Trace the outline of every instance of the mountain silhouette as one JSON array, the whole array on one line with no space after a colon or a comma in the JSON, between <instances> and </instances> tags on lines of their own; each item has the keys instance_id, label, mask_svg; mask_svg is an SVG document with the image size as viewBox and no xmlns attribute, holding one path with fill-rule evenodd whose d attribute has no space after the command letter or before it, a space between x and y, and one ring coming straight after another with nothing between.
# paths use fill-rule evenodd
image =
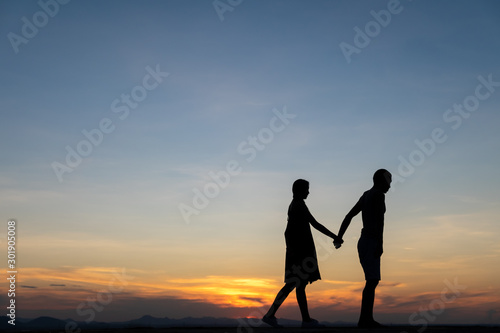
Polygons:
<instances>
[{"instance_id":1,"label":"mountain silhouette","mask_svg":"<svg viewBox=\"0 0 500 333\"><path fill-rule=\"evenodd\" d=\"M72 319L63 320L45 316L34 319L16 318L16 326L8 324L9 317L5 316L0 316L0 328L3 331L38 330L53 330L64 331L67 322L76 322L79 329L113 329L136 328L184 328L207 327L253 327L260 326L260 320L243 318L236 319L228 318L202 317L198 318L192 317L188 317L180 319L172 319L167 317L161 318L154 317L150 315L145 315L137 319L125 321L111 322L93 322L87 323L83 321L79 322ZM300 327L302 321L283 319L279 322L288 327ZM325 322L321 323L327 326L353 326L354 323L337 322L333 323Z\"/></svg>"}]
</instances>

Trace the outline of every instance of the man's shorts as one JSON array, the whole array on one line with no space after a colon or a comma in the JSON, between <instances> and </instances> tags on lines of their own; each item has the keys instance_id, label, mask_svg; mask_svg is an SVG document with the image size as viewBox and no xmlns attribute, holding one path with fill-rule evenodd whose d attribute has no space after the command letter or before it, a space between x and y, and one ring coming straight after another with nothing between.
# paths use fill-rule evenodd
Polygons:
<instances>
[{"instance_id":1,"label":"man's shorts","mask_svg":"<svg viewBox=\"0 0 500 333\"><path fill-rule=\"evenodd\" d=\"M365 275L365 280L381 280L380 266L381 262L381 256L377 253L379 249L379 242L377 239L370 237L362 236L359 240L357 245L359 258Z\"/></svg>"}]
</instances>

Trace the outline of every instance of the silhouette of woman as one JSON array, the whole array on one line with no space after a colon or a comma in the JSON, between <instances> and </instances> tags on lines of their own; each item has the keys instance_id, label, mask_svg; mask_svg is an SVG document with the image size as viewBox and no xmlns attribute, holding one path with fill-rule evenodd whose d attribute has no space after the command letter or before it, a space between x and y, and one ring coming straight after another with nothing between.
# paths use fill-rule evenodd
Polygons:
<instances>
[{"instance_id":1,"label":"silhouette of woman","mask_svg":"<svg viewBox=\"0 0 500 333\"><path fill-rule=\"evenodd\" d=\"M305 290L308 283L311 283L321 278L318 265L315 247L310 227L310 225L322 233L334 239L334 241L341 243L343 241L317 221L310 213L304 201L307 197L309 193L309 182L303 179L299 179L294 182L292 187L293 199L288 210L288 222L285 232L286 250L284 287L280 290L268 312L263 316L262 321L274 327L282 327L277 322L275 315L278 309L293 289L296 288L296 296L302 318L302 327L316 327L321 326L317 320L311 318L309 315Z\"/></svg>"}]
</instances>

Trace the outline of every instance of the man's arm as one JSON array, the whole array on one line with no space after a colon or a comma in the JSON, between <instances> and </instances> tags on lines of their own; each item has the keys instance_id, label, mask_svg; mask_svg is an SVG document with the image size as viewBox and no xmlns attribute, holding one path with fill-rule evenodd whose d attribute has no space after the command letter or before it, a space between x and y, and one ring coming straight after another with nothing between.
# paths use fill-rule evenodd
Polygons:
<instances>
[{"instance_id":1,"label":"man's arm","mask_svg":"<svg viewBox=\"0 0 500 333\"><path fill-rule=\"evenodd\" d=\"M353 218L358 214L361 212L362 207L361 198L358 201L345 217L343 221L339 230L338 236L341 240L351 222L352 218Z\"/></svg>"},{"instance_id":2,"label":"man's arm","mask_svg":"<svg viewBox=\"0 0 500 333\"><path fill-rule=\"evenodd\" d=\"M374 197L372 203L374 206L372 211L373 215L374 221L378 227L380 233L379 246L377 250L377 255L383 255L383 236L384 216L386 208L385 203L385 195L379 191Z\"/></svg>"}]
</instances>

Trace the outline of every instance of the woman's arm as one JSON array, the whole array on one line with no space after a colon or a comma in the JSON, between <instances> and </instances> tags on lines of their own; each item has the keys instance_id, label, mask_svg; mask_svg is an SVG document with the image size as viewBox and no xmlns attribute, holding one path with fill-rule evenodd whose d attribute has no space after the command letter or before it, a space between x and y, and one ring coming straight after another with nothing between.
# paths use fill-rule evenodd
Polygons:
<instances>
[{"instance_id":1,"label":"woman's arm","mask_svg":"<svg viewBox=\"0 0 500 333\"><path fill-rule=\"evenodd\" d=\"M310 216L310 224L316 229L327 236L328 236L335 240L339 239L340 240L336 235L320 223L311 215Z\"/></svg>"}]
</instances>

